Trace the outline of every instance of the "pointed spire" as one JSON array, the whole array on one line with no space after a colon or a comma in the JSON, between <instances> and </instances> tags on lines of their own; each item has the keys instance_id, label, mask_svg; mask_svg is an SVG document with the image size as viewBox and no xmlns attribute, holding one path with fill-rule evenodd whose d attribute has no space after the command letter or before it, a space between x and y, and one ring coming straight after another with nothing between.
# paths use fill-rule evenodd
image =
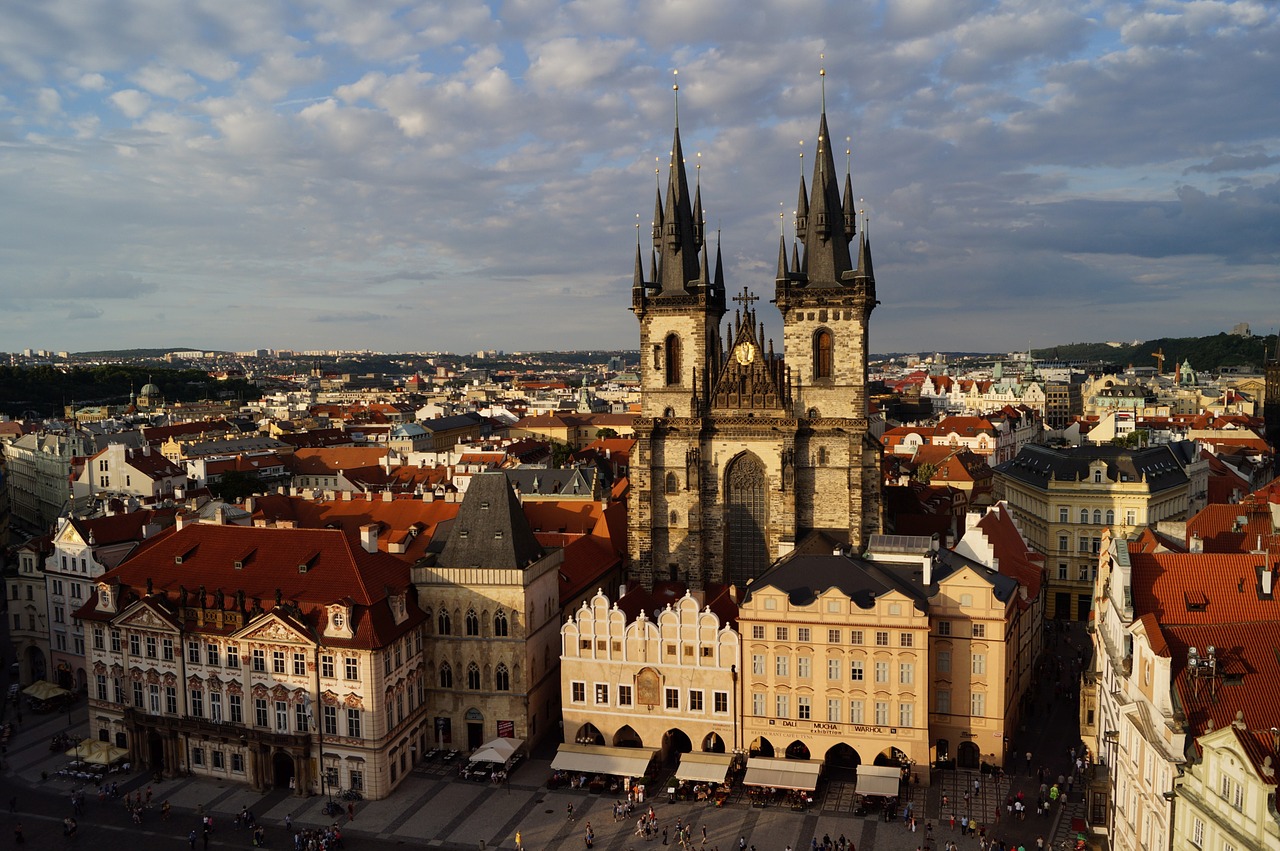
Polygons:
<instances>
[{"instance_id":1,"label":"pointed spire","mask_svg":"<svg viewBox=\"0 0 1280 851\"><path fill-rule=\"evenodd\" d=\"M856 277L868 280L870 289L869 294L874 296L874 275L871 252L866 224L865 221L859 244L858 263Z\"/></svg>"},{"instance_id":2,"label":"pointed spire","mask_svg":"<svg viewBox=\"0 0 1280 851\"><path fill-rule=\"evenodd\" d=\"M723 294L725 285L723 271L723 265L721 249L720 233L717 229L717 244L715 268L714 279L714 284L717 291Z\"/></svg>"},{"instance_id":3,"label":"pointed spire","mask_svg":"<svg viewBox=\"0 0 1280 851\"><path fill-rule=\"evenodd\" d=\"M808 193L804 175L802 174L800 179L799 194L797 202L795 217L795 225L797 234L802 233L807 229L809 207L808 202Z\"/></svg>"},{"instance_id":4,"label":"pointed spire","mask_svg":"<svg viewBox=\"0 0 1280 851\"><path fill-rule=\"evenodd\" d=\"M805 261L809 273L808 286L831 287L842 286L843 275L853 268L848 239L844 233L843 211L825 111L820 118L817 149L815 158L806 226L798 235L806 246Z\"/></svg>"},{"instance_id":5,"label":"pointed spire","mask_svg":"<svg viewBox=\"0 0 1280 851\"><path fill-rule=\"evenodd\" d=\"M708 266L709 256L709 251L705 249L700 254L700 266L699 281L705 286L712 284Z\"/></svg>"},{"instance_id":6,"label":"pointed spire","mask_svg":"<svg viewBox=\"0 0 1280 851\"><path fill-rule=\"evenodd\" d=\"M658 269L658 263L656 250L651 249L650 266L650 282L656 282L659 280Z\"/></svg>"},{"instance_id":7,"label":"pointed spire","mask_svg":"<svg viewBox=\"0 0 1280 851\"><path fill-rule=\"evenodd\" d=\"M798 241L793 241L792 248L791 270L793 273L798 275L801 271L801 267L798 246L799 245Z\"/></svg>"},{"instance_id":8,"label":"pointed spire","mask_svg":"<svg viewBox=\"0 0 1280 851\"><path fill-rule=\"evenodd\" d=\"M677 295L686 290L689 283L698 279L698 241L687 182L687 178L678 125L674 132L666 198L662 214L662 237L659 245L661 256L661 278L655 281L660 291L672 295Z\"/></svg>"},{"instance_id":9,"label":"pointed spire","mask_svg":"<svg viewBox=\"0 0 1280 851\"><path fill-rule=\"evenodd\" d=\"M660 185L656 189L655 208L652 227L652 237L655 247L660 245L663 231L663 214L661 190ZM655 168L655 175L659 175L659 169Z\"/></svg>"},{"instance_id":10,"label":"pointed spire","mask_svg":"<svg viewBox=\"0 0 1280 851\"><path fill-rule=\"evenodd\" d=\"M633 290L643 291L644 285L643 267L640 246L637 241L636 249L635 262L633 278Z\"/></svg>"},{"instance_id":11,"label":"pointed spire","mask_svg":"<svg viewBox=\"0 0 1280 851\"><path fill-rule=\"evenodd\" d=\"M842 206L844 222L844 230L846 239L851 240L856 233L856 212L852 195L851 177L848 171L846 171L843 202Z\"/></svg>"},{"instance_id":12,"label":"pointed spire","mask_svg":"<svg viewBox=\"0 0 1280 851\"><path fill-rule=\"evenodd\" d=\"M785 236L780 236L778 261L776 278L780 281L788 280L788 273Z\"/></svg>"},{"instance_id":13,"label":"pointed spire","mask_svg":"<svg viewBox=\"0 0 1280 851\"><path fill-rule=\"evenodd\" d=\"M696 164L695 191L693 209L694 228L696 244L700 250L704 243L704 220L700 192L700 170L701 166L700 161ZM696 155L700 158L701 154Z\"/></svg>"}]
</instances>

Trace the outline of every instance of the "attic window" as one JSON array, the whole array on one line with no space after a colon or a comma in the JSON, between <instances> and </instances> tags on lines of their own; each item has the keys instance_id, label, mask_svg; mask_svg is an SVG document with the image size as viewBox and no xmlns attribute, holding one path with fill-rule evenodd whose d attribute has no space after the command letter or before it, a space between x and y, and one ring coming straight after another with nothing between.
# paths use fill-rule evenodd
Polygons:
<instances>
[{"instance_id":1,"label":"attic window","mask_svg":"<svg viewBox=\"0 0 1280 851\"><path fill-rule=\"evenodd\" d=\"M491 504L487 501L480 502L480 510L489 510Z\"/></svg>"},{"instance_id":2,"label":"attic window","mask_svg":"<svg viewBox=\"0 0 1280 851\"><path fill-rule=\"evenodd\" d=\"M501 530L497 530L494 534L494 539L503 539L505 533Z\"/></svg>"},{"instance_id":3,"label":"attic window","mask_svg":"<svg viewBox=\"0 0 1280 851\"><path fill-rule=\"evenodd\" d=\"M301 563L297 566L299 574L304 574L308 572L308 565L305 563Z\"/></svg>"},{"instance_id":4,"label":"attic window","mask_svg":"<svg viewBox=\"0 0 1280 851\"><path fill-rule=\"evenodd\" d=\"M1208 599L1202 592L1187 592L1185 596L1187 610L1193 612L1202 612L1207 610Z\"/></svg>"},{"instance_id":5,"label":"attic window","mask_svg":"<svg viewBox=\"0 0 1280 851\"><path fill-rule=\"evenodd\" d=\"M234 563L234 567L237 571L243 569L244 565L243 561L237 559Z\"/></svg>"},{"instance_id":6,"label":"attic window","mask_svg":"<svg viewBox=\"0 0 1280 851\"><path fill-rule=\"evenodd\" d=\"M468 538L469 534L470 533L466 530L459 530L459 536L462 540Z\"/></svg>"}]
</instances>

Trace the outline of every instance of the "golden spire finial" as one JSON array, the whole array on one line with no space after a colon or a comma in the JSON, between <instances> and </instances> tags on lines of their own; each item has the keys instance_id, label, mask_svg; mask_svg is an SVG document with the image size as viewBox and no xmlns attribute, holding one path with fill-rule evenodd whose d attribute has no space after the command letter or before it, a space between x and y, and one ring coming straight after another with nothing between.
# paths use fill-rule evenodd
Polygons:
<instances>
[{"instance_id":1,"label":"golden spire finial","mask_svg":"<svg viewBox=\"0 0 1280 851\"><path fill-rule=\"evenodd\" d=\"M846 135L846 174L849 175L851 168L851 137Z\"/></svg>"},{"instance_id":2,"label":"golden spire finial","mask_svg":"<svg viewBox=\"0 0 1280 851\"><path fill-rule=\"evenodd\" d=\"M700 151L696 153L695 177L696 185L700 186L701 153Z\"/></svg>"},{"instance_id":3,"label":"golden spire finial","mask_svg":"<svg viewBox=\"0 0 1280 851\"><path fill-rule=\"evenodd\" d=\"M825 68L820 66L821 96L822 111L825 115ZM820 52L820 62L825 60L825 54Z\"/></svg>"},{"instance_id":4,"label":"golden spire finial","mask_svg":"<svg viewBox=\"0 0 1280 851\"><path fill-rule=\"evenodd\" d=\"M635 215L636 243L638 248L640 245L640 237L641 217L640 213L636 213Z\"/></svg>"},{"instance_id":5,"label":"golden spire finial","mask_svg":"<svg viewBox=\"0 0 1280 851\"><path fill-rule=\"evenodd\" d=\"M675 125L678 129L678 123L679 119L678 114L678 94L679 90L678 79L678 69L673 69L673 88L675 103Z\"/></svg>"},{"instance_id":6,"label":"golden spire finial","mask_svg":"<svg viewBox=\"0 0 1280 851\"><path fill-rule=\"evenodd\" d=\"M780 220L780 236L785 237L785 203L781 201L779 202L780 210L779 214Z\"/></svg>"},{"instance_id":7,"label":"golden spire finial","mask_svg":"<svg viewBox=\"0 0 1280 851\"><path fill-rule=\"evenodd\" d=\"M800 175L803 180L804 174L804 165L803 163L804 153L803 149L804 141L802 138L799 143L800 147L800 152L799 156L800 164Z\"/></svg>"}]
</instances>

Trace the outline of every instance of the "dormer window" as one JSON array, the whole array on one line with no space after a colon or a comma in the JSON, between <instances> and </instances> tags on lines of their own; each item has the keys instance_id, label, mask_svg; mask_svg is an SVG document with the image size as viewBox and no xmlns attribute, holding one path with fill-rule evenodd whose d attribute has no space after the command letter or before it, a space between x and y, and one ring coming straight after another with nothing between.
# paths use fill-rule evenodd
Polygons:
<instances>
[{"instance_id":1,"label":"dormer window","mask_svg":"<svg viewBox=\"0 0 1280 851\"><path fill-rule=\"evenodd\" d=\"M346 620L345 618L345 614L341 612L334 612L331 616L331 623L333 628L338 630L345 629Z\"/></svg>"}]
</instances>

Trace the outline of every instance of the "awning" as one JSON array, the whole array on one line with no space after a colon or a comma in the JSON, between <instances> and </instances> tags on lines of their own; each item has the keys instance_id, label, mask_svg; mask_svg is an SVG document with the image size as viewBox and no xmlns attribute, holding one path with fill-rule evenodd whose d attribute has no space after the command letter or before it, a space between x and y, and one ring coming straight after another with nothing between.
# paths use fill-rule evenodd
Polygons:
<instances>
[{"instance_id":1,"label":"awning","mask_svg":"<svg viewBox=\"0 0 1280 851\"><path fill-rule=\"evenodd\" d=\"M901 771L900 767L888 766L858 765L857 772L856 794L892 797L898 796L901 777Z\"/></svg>"},{"instance_id":2,"label":"awning","mask_svg":"<svg viewBox=\"0 0 1280 851\"><path fill-rule=\"evenodd\" d=\"M511 757L525 744L522 739L504 738L499 737L481 746L469 759L473 762L486 762L504 764L510 761Z\"/></svg>"},{"instance_id":3,"label":"awning","mask_svg":"<svg viewBox=\"0 0 1280 851\"><path fill-rule=\"evenodd\" d=\"M551 765L551 769L592 774L603 774L625 777L638 777L644 775L649 764L657 753L656 749L610 747L572 743L559 744L557 754Z\"/></svg>"},{"instance_id":4,"label":"awning","mask_svg":"<svg viewBox=\"0 0 1280 851\"><path fill-rule=\"evenodd\" d=\"M700 752L681 753L680 763L675 774L675 779L695 782L723 783L734 758L732 754Z\"/></svg>"},{"instance_id":5,"label":"awning","mask_svg":"<svg viewBox=\"0 0 1280 851\"><path fill-rule=\"evenodd\" d=\"M748 760L747 771L743 781L746 785L805 791L814 791L823 765L823 761L811 760L797 760L761 757L753 757Z\"/></svg>"}]
</instances>

